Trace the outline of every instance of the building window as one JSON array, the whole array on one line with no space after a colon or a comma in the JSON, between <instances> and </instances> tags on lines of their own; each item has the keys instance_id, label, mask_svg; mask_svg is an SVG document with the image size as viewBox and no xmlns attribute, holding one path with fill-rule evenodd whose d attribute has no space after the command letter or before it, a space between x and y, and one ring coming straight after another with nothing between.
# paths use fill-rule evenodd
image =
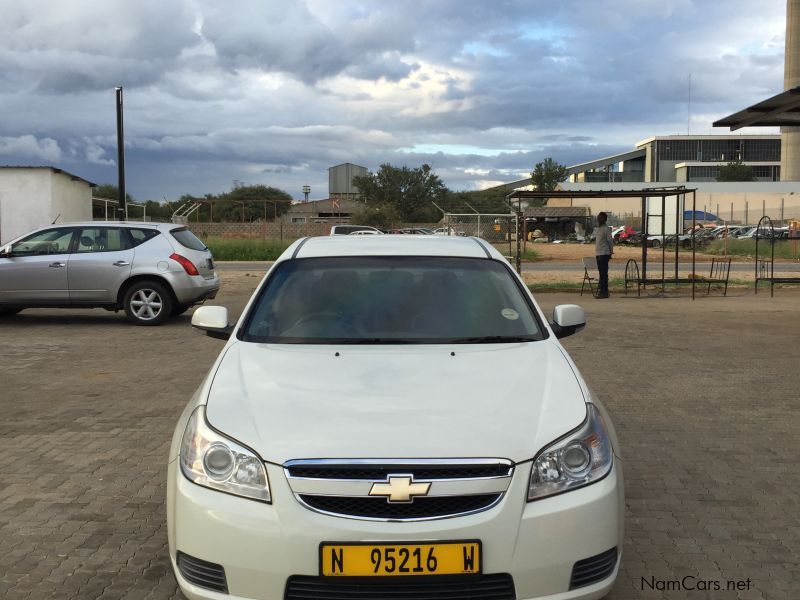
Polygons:
<instances>
[{"instance_id":1,"label":"building window","mask_svg":"<svg viewBox=\"0 0 800 600\"><path fill-rule=\"evenodd\" d=\"M305 224L306 222L306 217L291 217L291 223Z\"/></svg>"},{"instance_id":2,"label":"building window","mask_svg":"<svg viewBox=\"0 0 800 600\"><path fill-rule=\"evenodd\" d=\"M781 143L780 139L760 140L744 140L744 152L743 161L768 161L775 162L780 161L780 157Z\"/></svg>"}]
</instances>

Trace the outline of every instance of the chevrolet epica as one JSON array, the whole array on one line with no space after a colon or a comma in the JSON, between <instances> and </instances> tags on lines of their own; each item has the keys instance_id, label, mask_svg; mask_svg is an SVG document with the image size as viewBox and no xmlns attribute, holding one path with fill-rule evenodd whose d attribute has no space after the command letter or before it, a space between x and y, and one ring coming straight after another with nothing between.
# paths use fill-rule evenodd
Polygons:
<instances>
[{"instance_id":1,"label":"chevrolet epica","mask_svg":"<svg viewBox=\"0 0 800 600\"><path fill-rule=\"evenodd\" d=\"M595 599L609 592L617 575L623 540L623 492L622 463L612 423L558 340L585 327L585 315L577 305L557 305L550 323L504 257L482 239L444 236L328 236L298 240L274 263L234 326L223 306L202 307L193 314L192 325L228 342L180 417L169 454L167 506L170 557L181 590L190 599L390 599L394 598Z\"/></svg>"}]
</instances>

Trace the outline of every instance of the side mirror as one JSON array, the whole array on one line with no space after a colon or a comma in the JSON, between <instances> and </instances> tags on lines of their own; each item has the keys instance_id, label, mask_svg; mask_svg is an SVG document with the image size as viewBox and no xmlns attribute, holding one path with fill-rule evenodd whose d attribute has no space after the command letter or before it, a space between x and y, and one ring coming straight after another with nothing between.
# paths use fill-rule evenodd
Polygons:
<instances>
[{"instance_id":1,"label":"side mirror","mask_svg":"<svg viewBox=\"0 0 800 600\"><path fill-rule=\"evenodd\" d=\"M586 317L584 311L580 306L572 304L565 304L563 305L558 305L554 308L551 326L557 338L561 339L576 333L584 328L586 324Z\"/></svg>"},{"instance_id":2,"label":"side mirror","mask_svg":"<svg viewBox=\"0 0 800 600\"><path fill-rule=\"evenodd\" d=\"M12 256L11 244L10 246L10 244L1 248L0 249L0 258L8 258Z\"/></svg>"},{"instance_id":3,"label":"side mirror","mask_svg":"<svg viewBox=\"0 0 800 600\"><path fill-rule=\"evenodd\" d=\"M192 316L191 325L196 328L205 331L208 336L213 338L227 340L229 339L234 327L228 323L228 311L226 307L218 306L203 306L195 310Z\"/></svg>"}]
</instances>

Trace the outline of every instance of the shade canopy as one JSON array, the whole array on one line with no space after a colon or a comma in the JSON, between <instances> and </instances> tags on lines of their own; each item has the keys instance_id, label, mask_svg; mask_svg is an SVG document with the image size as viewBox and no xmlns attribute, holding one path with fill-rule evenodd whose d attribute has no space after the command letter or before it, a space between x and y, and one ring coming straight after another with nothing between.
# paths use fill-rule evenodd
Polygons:
<instances>
[{"instance_id":1,"label":"shade canopy","mask_svg":"<svg viewBox=\"0 0 800 600\"><path fill-rule=\"evenodd\" d=\"M774 96L738 112L723 118L713 123L713 127L729 127L731 131L750 126L762 127L767 126L800 126L800 87L796 87Z\"/></svg>"}]
</instances>

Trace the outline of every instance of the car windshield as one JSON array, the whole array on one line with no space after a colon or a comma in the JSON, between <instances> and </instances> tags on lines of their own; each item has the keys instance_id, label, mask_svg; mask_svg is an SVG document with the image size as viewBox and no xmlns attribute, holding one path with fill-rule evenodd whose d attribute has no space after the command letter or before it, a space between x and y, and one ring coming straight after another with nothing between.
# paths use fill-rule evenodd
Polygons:
<instances>
[{"instance_id":1,"label":"car windshield","mask_svg":"<svg viewBox=\"0 0 800 600\"><path fill-rule=\"evenodd\" d=\"M534 341L544 337L530 300L507 266L497 261L485 259L438 257L336 257L299 259L283 262L275 268L253 304L240 336L242 340L254 342L320 344L491 343Z\"/></svg>"}]
</instances>

